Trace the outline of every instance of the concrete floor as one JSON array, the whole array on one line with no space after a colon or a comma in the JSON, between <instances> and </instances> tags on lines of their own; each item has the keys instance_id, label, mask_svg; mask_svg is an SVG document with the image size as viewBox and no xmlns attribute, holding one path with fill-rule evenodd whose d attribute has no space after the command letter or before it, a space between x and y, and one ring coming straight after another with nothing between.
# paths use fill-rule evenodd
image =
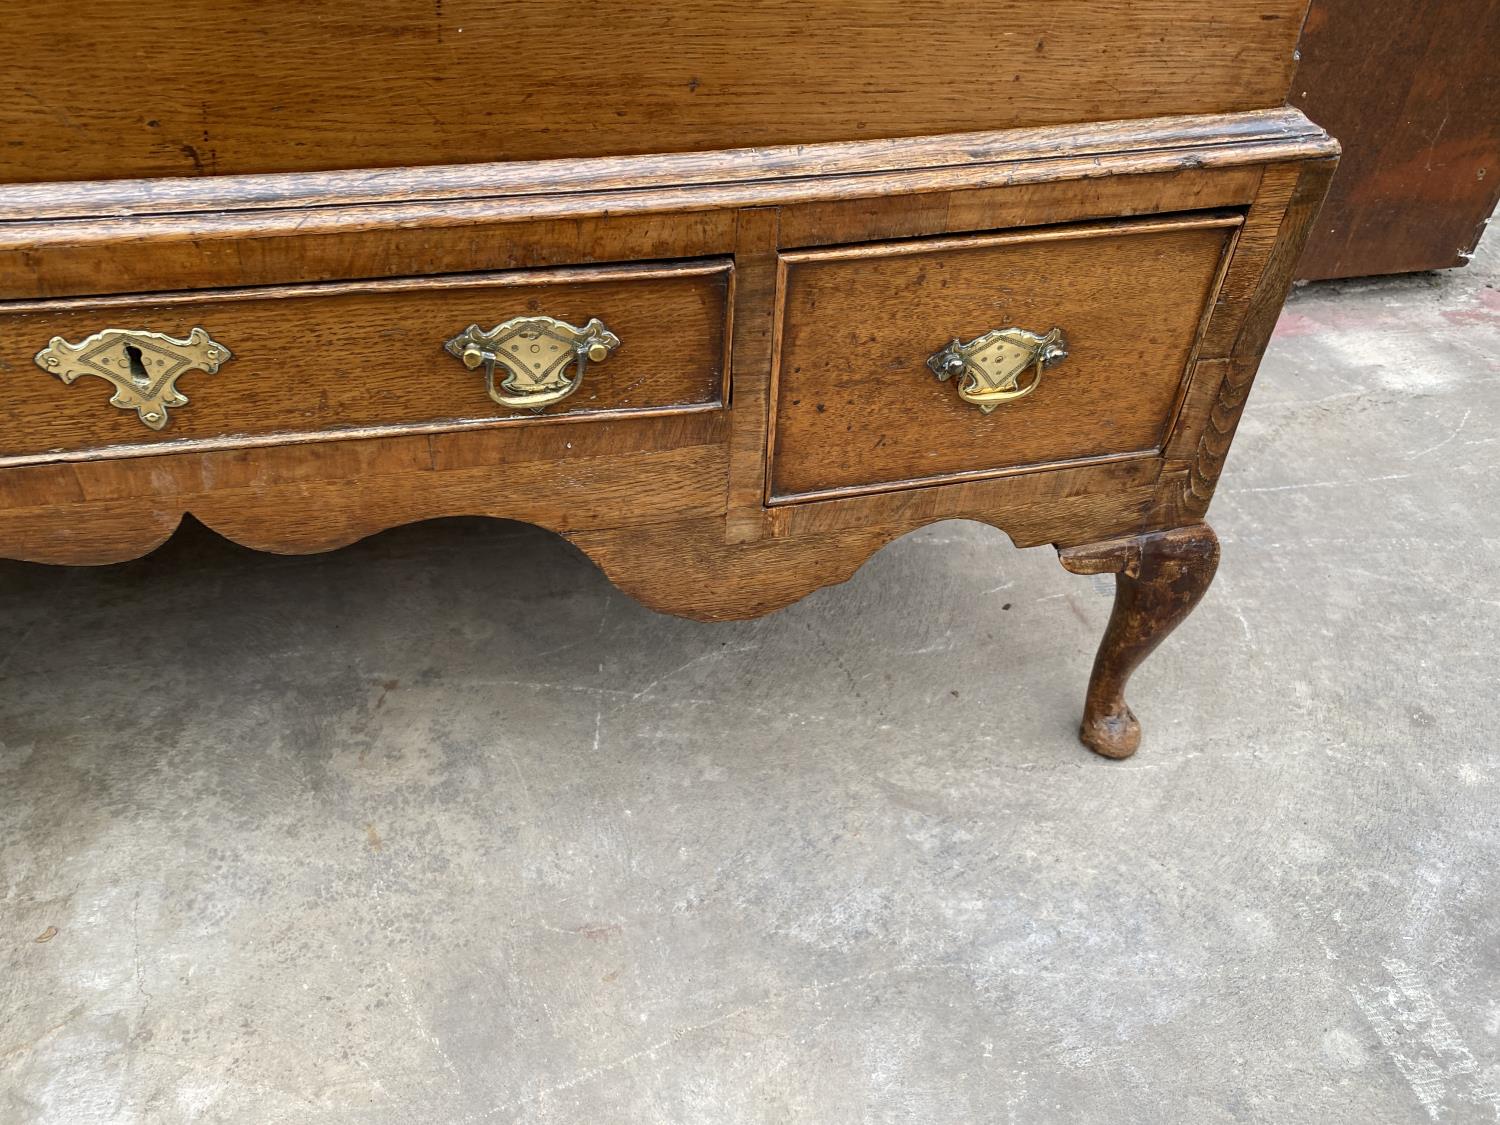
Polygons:
<instances>
[{"instance_id":1,"label":"concrete floor","mask_svg":"<svg viewBox=\"0 0 1500 1125\"><path fill-rule=\"evenodd\" d=\"M1216 589L1136 681L1148 743L1135 760L1111 765L1079 747L1073 730L1112 584L1066 575L1047 549L1017 552L993 529L944 523L891 544L847 584L757 623L708 626L657 616L628 601L560 539L519 525L456 521L399 530L327 557L258 557L190 528L151 559L103 570L0 568L0 1122L12 1123L751 1123L1492 1122L1500 1119L1500 755L1495 659L1500 647L1500 238L1469 269L1445 275L1310 287L1296 294L1268 359L1212 514L1226 548Z\"/></svg>"}]
</instances>

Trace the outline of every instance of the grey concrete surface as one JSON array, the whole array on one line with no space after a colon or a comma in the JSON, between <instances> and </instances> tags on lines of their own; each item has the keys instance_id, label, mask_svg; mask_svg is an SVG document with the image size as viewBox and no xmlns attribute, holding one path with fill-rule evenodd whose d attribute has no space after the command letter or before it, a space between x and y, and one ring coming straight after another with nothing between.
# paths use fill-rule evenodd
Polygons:
<instances>
[{"instance_id":1,"label":"grey concrete surface","mask_svg":"<svg viewBox=\"0 0 1500 1125\"><path fill-rule=\"evenodd\" d=\"M890 545L847 584L757 623L709 626L656 616L621 596L567 544L534 528L460 521L401 529L331 556L259 557L190 528L151 559L103 570L0 568L0 1120L11 1123L763 1123L1480 1122L1500 1120L1500 784L1495 663L1500 633L1500 292L1500 239L1466 272L1302 289L1285 316L1212 514L1226 547L1220 578L1202 607L1136 679L1148 745L1122 765L1091 757L1073 737L1089 662L1109 609L1110 583L1065 575L1048 550L1016 551L992 528L939 524Z\"/></svg>"}]
</instances>

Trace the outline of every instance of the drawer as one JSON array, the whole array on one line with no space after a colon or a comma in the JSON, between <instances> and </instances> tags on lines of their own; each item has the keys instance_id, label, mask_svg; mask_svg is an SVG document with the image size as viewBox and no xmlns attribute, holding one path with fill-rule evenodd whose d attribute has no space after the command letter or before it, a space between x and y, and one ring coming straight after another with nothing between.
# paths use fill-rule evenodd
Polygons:
<instances>
[{"instance_id":1,"label":"drawer","mask_svg":"<svg viewBox=\"0 0 1500 1125\"><path fill-rule=\"evenodd\" d=\"M769 497L773 503L940 482L1158 450L1177 407L1195 347L1241 218L1236 213L1190 216L785 253L782 259ZM1022 390L1040 373L1035 390L986 409L959 397L964 375L940 381L928 362L954 340L966 343L1010 327L1043 336L1058 328L1067 357L1041 372L1028 362L1014 386Z\"/></svg>"},{"instance_id":2,"label":"drawer","mask_svg":"<svg viewBox=\"0 0 1500 1125\"><path fill-rule=\"evenodd\" d=\"M725 399L726 353L733 264L726 260L532 271L0 305L0 464L34 461L73 454L152 452L184 444L209 448L505 424L518 425L721 408ZM463 360L464 342L444 348L474 324L484 333L514 321L514 327L493 340L478 339Z\"/></svg>"}]
</instances>

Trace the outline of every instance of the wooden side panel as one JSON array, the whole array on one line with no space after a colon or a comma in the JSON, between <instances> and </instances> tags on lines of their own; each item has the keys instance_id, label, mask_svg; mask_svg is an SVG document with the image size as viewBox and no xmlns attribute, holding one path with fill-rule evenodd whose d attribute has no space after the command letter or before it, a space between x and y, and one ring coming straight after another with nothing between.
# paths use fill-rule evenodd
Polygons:
<instances>
[{"instance_id":1,"label":"wooden side panel","mask_svg":"<svg viewBox=\"0 0 1500 1125\"><path fill-rule=\"evenodd\" d=\"M1263 108L1283 103L1306 0L1180 0L1022 5L1006 0L844 0L840 2L681 0L652 5L630 0L444 0L433 5L387 0L334 4L281 0L98 0L87 5L14 0L5 9L7 67L0 74L0 182L213 175L720 149Z\"/></svg>"},{"instance_id":2,"label":"wooden side panel","mask_svg":"<svg viewBox=\"0 0 1500 1125\"><path fill-rule=\"evenodd\" d=\"M78 451L168 449L177 443L241 444L403 428L443 429L503 422L527 425L557 418L719 405L723 402L731 264L717 263L530 272L79 301L0 307L0 376L8 391L0 402L0 463ZM597 316L622 342L607 361L590 366L578 391L539 414L494 403L486 393L483 372L469 370L442 348L445 341L475 322L486 330L514 316L547 315L581 326ZM144 328L182 339L199 324L234 355L215 375L189 371L177 383L190 402L171 411L168 428L157 433L143 425L134 412L110 406L111 382L88 374L67 385L34 364L33 355L56 335L76 343L105 327Z\"/></svg>"},{"instance_id":3,"label":"wooden side panel","mask_svg":"<svg viewBox=\"0 0 1500 1125\"><path fill-rule=\"evenodd\" d=\"M1187 397L1190 408L1184 410L1168 447L1174 455L1196 441L1190 461L1169 460L1165 465L1153 522L1163 528L1205 516L1258 368L1292 283L1293 273L1338 162L1334 159L1326 159L1268 170L1264 192L1273 200L1271 210L1281 212L1276 233L1259 264L1243 316L1232 316L1236 333L1227 357L1215 363L1202 364ZM1284 178L1293 177L1289 201L1283 208L1279 202Z\"/></svg>"},{"instance_id":4,"label":"wooden side panel","mask_svg":"<svg viewBox=\"0 0 1500 1125\"><path fill-rule=\"evenodd\" d=\"M1270 167L1264 171L1247 215L1236 250L1216 299L1216 305L1200 350L1200 357L1207 359L1222 358L1230 354L1261 283L1266 263L1282 235L1282 227L1301 174L1300 165L1287 164Z\"/></svg>"},{"instance_id":5,"label":"wooden side panel","mask_svg":"<svg viewBox=\"0 0 1500 1125\"><path fill-rule=\"evenodd\" d=\"M1240 223L1238 216L1208 216L1034 231L999 236L893 244L788 255L777 374L772 481L772 499L788 500L846 490L903 486L1009 468L1154 451L1163 440L1228 242ZM953 339L969 340L1001 327L1063 331L1069 355L1032 394L986 414L959 398L954 383L937 381L925 361Z\"/></svg>"},{"instance_id":6,"label":"wooden side panel","mask_svg":"<svg viewBox=\"0 0 1500 1125\"><path fill-rule=\"evenodd\" d=\"M1297 270L1297 277L1312 279L1361 276L1463 266L1500 198L1500 5L1491 0L1451 0L1414 6L1409 0L1313 0L1292 89L1292 101L1344 142L1345 156Z\"/></svg>"}]
</instances>

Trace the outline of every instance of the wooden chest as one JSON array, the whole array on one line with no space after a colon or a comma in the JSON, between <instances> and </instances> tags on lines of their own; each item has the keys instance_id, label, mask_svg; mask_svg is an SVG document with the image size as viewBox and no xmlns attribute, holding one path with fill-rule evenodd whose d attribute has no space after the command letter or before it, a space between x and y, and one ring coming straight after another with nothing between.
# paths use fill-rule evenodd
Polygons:
<instances>
[{"instance_id":1,"label":"wooden chest","mask_svg":"<svg viewBox=\"0 0 1500 1125\"><path fill-rule=\"evenodd\" d=\"M1140 732L1122 697L1129 672L1193 606L1211 581L1218 546L1203 520L1249 388L1338 152L1326 134L1284 104L1305 0L1140 1L1128 4L856 0L837 4L444 2L285 3L119 0L76 9L20 0L6 14L11 59L46 59L45 72L13 65L0 82L0 556L61 563L108 563L149 552L189 513L234 541L274 552L322 551L407 521L464 513L527 520L570 538L628 593L661 610L709 620L757 616L846 577L886 541L936 519L982 519L1022 546L1054 543L1071 571L1118 573L1116 608L1090 686L1083 738L1110 757L1133 752Z\"/></svg>"}]
</instances>

